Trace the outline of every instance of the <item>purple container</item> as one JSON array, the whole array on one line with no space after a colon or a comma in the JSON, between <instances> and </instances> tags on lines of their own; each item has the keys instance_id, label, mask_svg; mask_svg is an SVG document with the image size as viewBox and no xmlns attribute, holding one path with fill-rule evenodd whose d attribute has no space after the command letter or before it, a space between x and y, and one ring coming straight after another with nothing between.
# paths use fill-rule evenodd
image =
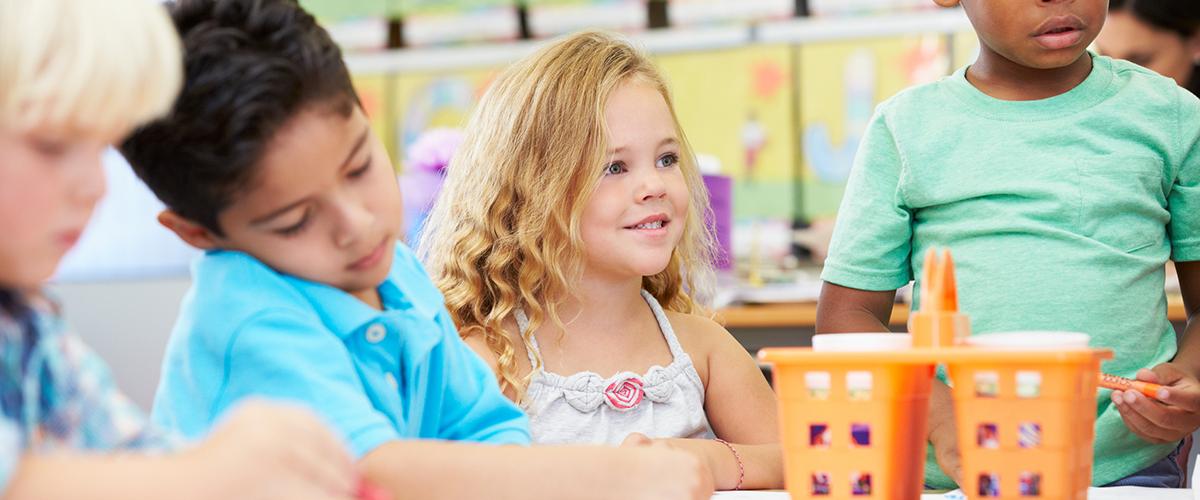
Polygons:
<instances>
[{"instance_id":1,"label":"purple container","mask_svg":"<svg viewBox=\"0 0 1200 500\"><path fill-rule=\"evenodd\" d=\"M714 256L714 266L719 270L733 269L732 235L733 213L733 183L731 177L723 175L714 175L704 174L703 182L708 191L711 210L710 217L705 221L716 236L717 249Z\"/></svg>"}]
</instances>

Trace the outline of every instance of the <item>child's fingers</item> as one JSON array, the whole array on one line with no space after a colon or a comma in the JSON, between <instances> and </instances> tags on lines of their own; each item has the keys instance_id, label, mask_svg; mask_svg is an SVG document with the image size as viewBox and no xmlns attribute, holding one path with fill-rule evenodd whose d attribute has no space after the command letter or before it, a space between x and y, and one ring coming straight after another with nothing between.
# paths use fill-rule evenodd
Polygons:
<instances>
[{"instance_id":1,"label":"child's fingers","mask_svg":"<svg viewBox=\"0 0 1200 500\"><path fill-rule=\"evenodd\" d=\"M626 447L631 446L648 446L654 443L647 435L635 432L629 434L622 442L620 446Z\"/></svg>"},{"instance_id":2,"label":"child's fingers","mask_svg":"<svg viewBox=\"0 0 1200 500\"><path fill-rule=\"evenodd\" d=\"M317 449L311 448L294 450L292 459L300 478L304 478L324 492L340 495L355 494L358 488L357 478L352 471L341 470L336 462L330 462L329 457L321 454Z\"/></svg>"},{"instance_id":3,"label":"child's fingers","mask_svg":"<svg viewBox=\"0 0 1200 500\"><path fill-rule=\"evenodd\" d=\"M939 458L939 465L943 472L953 480L957 484L962 484L962 468L957 453L957 452L947 454Z\"/></svg>"},{"instance_id":4,"label":"child's fingers","mask_svg":"<svg viewBox=\"0 0 1200 500\"><path fill-rule=\"evenodd\" d=\"M1125 403L1132 409L1145 418L1154 426L1165 429L1173 434L1190 432L1195 426L1192 422L1194 415L1185 409L1168 406L1153 400L1135 391L1127 391L1122 395Z\"/></svg>"},{"instance_id":5,"label":"child's fingers","mask_svg":"<svg viewBox=\"0 0 1200 500\"><path fill-rule=\"evenodd\" d=\"M391 500L392 496L388 491L372 484L365 480L361 480L358 488L357 499L360 500Z\"/></svg>"},{"instance_id":6,"label":"child's fingers","mask_svg":"<svg viewBox=\"0 0 1200 500\"><path fill-rule=\"evenodd\" d=\"M1200 389L1193 387L1164 387L1158 391L1157 398L1161 401L1170 405L1191 413L1195 413L1200 411Z\"/></svg>"},{"instance_id":7,"label":"child's fingers","mask_svg":"<svg viewBox=\"0 0 1200 500\"><path fill-rule=\"evenodd\" d=\"M1142 368L1138 370L1135 376L1137 380L1160 384L1168 384L1172 383L1180 378L1178 373L1174 371L1165 363L1156 366L1151 369Z\"/></svg>"},{"instance_id":8,"label":"child's fingers","mask_svg":"<svg viewBox=\"0 0 1200 500\"><path fill-rule=\"evenodd\" d=\"M329 484L335 488L329 491L346 492L352 492L357 486L356 482L359 476L352 458L343 443L319 420L313 415L306 412L296 414L296 421L297 431L294 435L308 437L309 442L307 447L313 460L317 461L316 465L327 471L334 481Z\"/></svg>"},{"instance_id":9,"label":"child's fingers","mask_svg":"<svg viewBox=\"0 0 1200 500\"><path fill-rule=\"evenodd\" d=\"M1148 419L1122 400L1122 402L1116 404L1119 413L1127 426L1132 431L1140 437L1155 444L1169 442L1173 440L1168 435L1168 431L1151 423ZM1118 399L1114 396L1114 401Z\"/></svg>"},{"instance_id":10,"label":"child's fingers","mask_svg":"<svg viewBox=\"0 0 1200 500\"><path fill-rule=\"evenodd\" d=\"M961 479L962 473L960 459L960 454L956 443L951 444L939 443L934 444L936 460L943 472L958 484L961 484Z\"/></svg>"}]
</instances>

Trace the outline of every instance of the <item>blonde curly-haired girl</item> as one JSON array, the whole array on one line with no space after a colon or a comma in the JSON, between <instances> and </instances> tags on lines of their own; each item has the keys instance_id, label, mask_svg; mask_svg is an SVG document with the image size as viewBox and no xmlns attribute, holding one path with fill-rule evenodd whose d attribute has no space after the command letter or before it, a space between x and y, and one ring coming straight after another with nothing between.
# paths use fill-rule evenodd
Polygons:
<instances>
[{"instance_id":1,"label":"blonde curly-haired girl","mask_svg":"<svg viewBox=\"0 0 1200 500\"><path fill-rule=\"evenodd\" d=\"M704 316L699 300L712 282L713 239L703 220L709 203L695 161L675 114L666 82L648 58L622 38L601 32L582 32L557 41L510 67L490 86L468 125L465 138L449 167L446 181L426 223L420 250L465 340L493 367L506 394L528 411L535 443L664 444L695 452L709 466L718 489L782 487L774 396L752 358L723 328Z\"/></svg>"}]
</instances>

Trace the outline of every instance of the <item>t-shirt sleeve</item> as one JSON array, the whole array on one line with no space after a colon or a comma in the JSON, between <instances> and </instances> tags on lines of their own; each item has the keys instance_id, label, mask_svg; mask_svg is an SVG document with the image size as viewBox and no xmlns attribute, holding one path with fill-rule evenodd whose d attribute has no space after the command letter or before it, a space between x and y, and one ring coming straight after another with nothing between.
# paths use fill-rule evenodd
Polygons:
<instances>
[{"instance_id":1,"label":"t-shirt sleeve","mask_svg":"<svg viewBox=\"0 0 1200 500\"><path fill-rule=\"evenodd\" d=\"M896 290L911 281L910 257L912 230L912 214L904 205L899 186L903 170L903 161L884 113L885 106L881 105L869 125L857 152L839 212L829 252L822 275L824 281L851 288L875 291Z\"/></svg>"},{"instance_id":2,"label":"t-shirt sleeve","mask_svg":"<svg viewBox=\"0 0 1200 500\"><path fill-rule=\"evenodd\" d=\"M531 440L528 421L524 413L500 391L494 374L484 361L461 340L454 331L444 339L443 362L453 380L447 384L447 400L452 402L441 416L441 436L446 439L471 441L495 444L511 444L528 445Z\"/></svg>"},{"instance_id":3,"label":"t-shirt sleeve","mask_svg":"<svg viewBox=\"0 0 1200 500\"><path fill-rule=\"evenodd\" d=\"M1168 198L1170 216L1169 231L1172 248L1172 259L1176 261L1193 261L1200 260L1200 100L1188 92L1180 89L1179 94L1180 104L1177 108L1179 120L1179 139L1182 158Z\"/></svg>"},{"instance_id":4,"label":"t-shirt sleeve","mask_svg":"<svg viewBox=\"0 0 1200 500\"><path fill-rule=\"evenodd\" d=\"M88 449L107 451L111 450L168 451L183 444L183 438L153 424L142 410L117 387L108 365L74 334L53 335L51 343L58 348L62 370L55 370L65 378L56 382L55 391L68 396L63 404L55 410L56 419L73 420L82 446Z\"/></svg>"},{"instance_id":5,"label":"t-shirt sleeve","mask_svg":"<svg viewBox=\"0 0 1200 500\"><path fill-rule=\"evenodd\" d=\"M313 326L320 323L297 312L268 309L245 322L231 338L227 350L225 378L211 409L209 420L213 420L245 398L256 397L293 402L313 410L337 431L356 458L360 458L387 441L398 439L403 430L373 406L357 373L351 356L340 339L331 333Z\"/></svg>"},{"instance_id":6,"label":"t-shirt sleeve","mask_svg":"<svg viewBox=\"0 0 1200 500\"><path fill-rule=\"evenodd\" d=\"M441 374L445 380L443 398L446 403L440 411L438 436L443 439L498 444L512 444L527 445L531 441L528 420L524 412L507 398L500 390L494 374L484 361L460 338L440 293L434 286L422 264L408 248L401 245L398 249L397 256L411 275L410 281L414 289L419 289L428 304L436 304L437 312L430 327L440 328L441 342L436 354L440 359L438 365L445 371Z\"/></svg>"},{"instance_id":7,"label":"t-shirt sleeve","mask_svg":"<svg viewBox=\"0 0 1200 500\"><path fill-rule=\"evenodd\" d=\"M17 422L4 415L0 415L0 497L4 496L15 472L22 455L22 450Z\"/></svg>"}]
</instances>

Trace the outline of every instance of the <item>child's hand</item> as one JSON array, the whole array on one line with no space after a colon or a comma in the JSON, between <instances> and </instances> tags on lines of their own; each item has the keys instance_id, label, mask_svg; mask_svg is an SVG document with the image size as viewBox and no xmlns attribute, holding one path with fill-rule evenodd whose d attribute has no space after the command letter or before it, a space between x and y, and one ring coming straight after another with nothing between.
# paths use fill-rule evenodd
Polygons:
<instances>
[{"instance_id":1,"label":"child's hand","mask_svg":"<svg viewBox=\"0 0 1200 500\"><path fill-rule=\"evenodd\" d=\"M928 440L933 446L937 463L945 474L957 484L962 484L962 470L958 442L958 437L951 389L944 383L939 380L934 380L931 387Z\"/></svg>"},{"instance_id":2,"label":"child's hand","mask_svg":"<svg viewBox=\"0 0 1200 500\"><path fill-rule=\"evenodd\" d=\"M318 419L306 410L296 407L250 402L241 405L205 442L191 453L193 470L210 473L200 475L206 483L202 487L215 489L210 498L274 499L278 498L301 499L348 499L360 495L360 484L352 461L345 448Z\"/></svg>"},{"instance_id":3,"label":"child's hand","mask_svg":"<svg viewBox=\"0 0 1200 500\"><path fill-rule=\"evenodd\" d=\"M651 446L655 444L656 441L643 434L635 432L633 432L626 437L620 445L622 447L628 447Z\"/></svg>"},{"instance_id":4,"label":"child's hand","mask_svg":"<svg viewBox=\"0 0 1200 500\"><path fill-rule=\"evenodd\" d=\"M962 484L962 471L958 441L957 431L952 418L938 422L931 422L929 434L929 441L933 446L937 463L944 473L957 484Z\"/></svg>"},{"instance_id":5,"label":"child's hand","mask_svg":"<svg viewBox=\"0 0 1200 500\"><path fill-rule=\"evenodd\" d=\"M1155 401L1136 391L1114 391L1110 397L1129 429L1143 439L1151 443L1159 444L1179 441L1200 427L1200 381L1173 363L1161 363L1149 370L1143 369L1137 373L1136 379L1163 385L1156 396L1159 401Z\"/></svg>"},{"instance_id":6,"label":"child's hand","mask_svg":"<svg viewBox=\"0 0 1200 500\"><path fill-rule=\"evenodd\" d=\"M628 451L630 459L626 461L619 480L614 482L613 498L644 500L674 499L679 500L708 500L714 492L712 474L701 460L692 454L674 448L665 440L652 440L641 434L635 434L641 438L634 438L637 442L631 442L632 435L621 444L625 447L637 447Z\"/></svg>"}]
</instances>

